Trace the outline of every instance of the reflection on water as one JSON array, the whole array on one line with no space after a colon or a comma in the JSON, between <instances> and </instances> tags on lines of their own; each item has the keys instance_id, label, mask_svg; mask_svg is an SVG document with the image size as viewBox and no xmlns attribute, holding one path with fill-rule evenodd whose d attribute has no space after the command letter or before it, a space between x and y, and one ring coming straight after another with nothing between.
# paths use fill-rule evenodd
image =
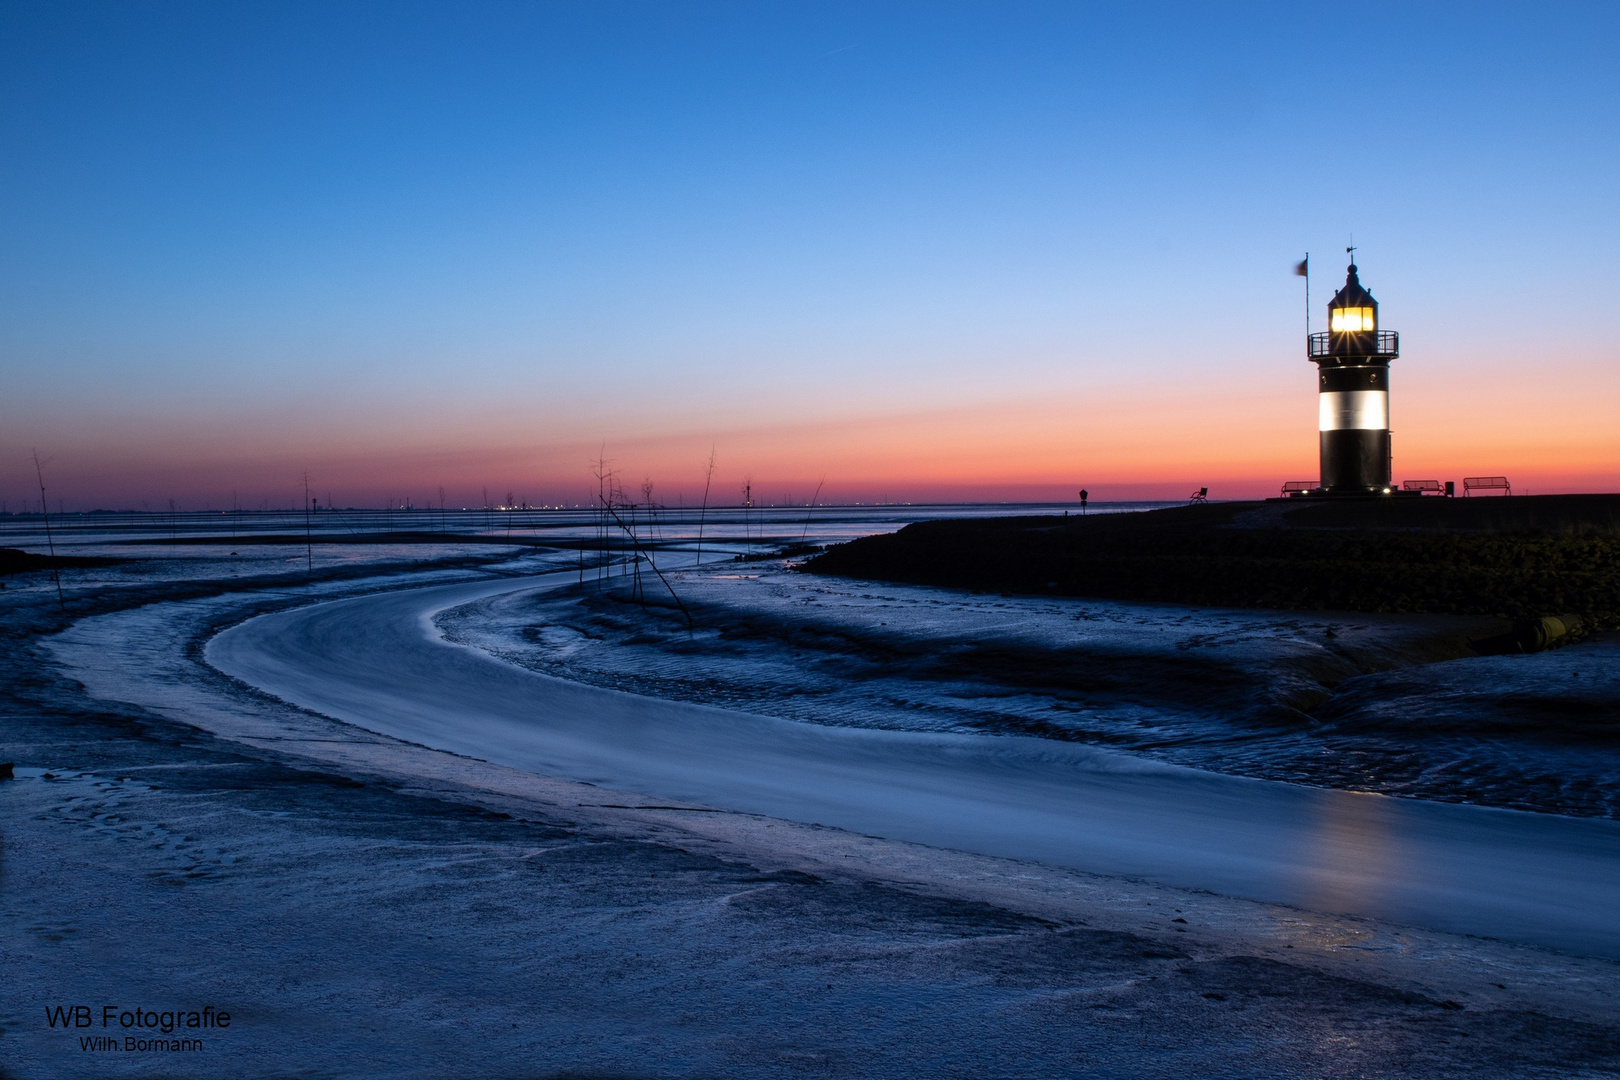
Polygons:
<instances>
[{"instance_id":1,"label":"reflection on water","mask_svg":"<svg viewBox=\"0 0 1620 1080\"><path fill-rule=\"evenodd\" d=\"M1314 819L1304 838L1305 850L1299 863L1303 877L1300 890L1302 904L1310 909L1333 913L1378 911L1385 906L1389 884L1421 869L1409 866L1409 858L1394 827L1394 801L1386 796L1365 793L1322 791L1313 804Z\"/></svg>"}]
</instances>

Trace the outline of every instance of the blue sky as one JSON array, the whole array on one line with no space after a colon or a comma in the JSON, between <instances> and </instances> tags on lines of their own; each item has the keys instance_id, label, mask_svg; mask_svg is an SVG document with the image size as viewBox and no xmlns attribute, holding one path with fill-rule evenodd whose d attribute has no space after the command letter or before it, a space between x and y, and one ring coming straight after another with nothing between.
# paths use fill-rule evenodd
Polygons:
<instances>
[{"instance_id":1,"label":"blue sky","mask_svg":"<svg viewBox=\"0 0 1620 1080\"><path fill-rule=\"evenodd\" d=\"M1290 264L1312 250L1319 313L1354 235L1366 280L1409 343L1402 365L1444 380L1536 378L1537 406L1595 426L1590 373L1615 359L1608 292L1617 272L1617 5L339 4L3 3L0 17L0 364L11 390L0 410L0 484L29 445L49 445L82 493L226 483L208 460L374 477L392 461L421 463L478 448L490 468L562 475L578 445L635 441L656 462L658 439L725 442L734 431L784 425L802 436L758 454L766 469L817 470L814 428L1041 401L1136 400L1199 381L1234 418L1298 391L1303 304ZM959 422L932 455L955 461L996 455ZM1598 434L1566 450L1588 474L1614 468ZM1170 440L1185 426L1180 404L1157 420Z\"/></svg>"}]
</instances>

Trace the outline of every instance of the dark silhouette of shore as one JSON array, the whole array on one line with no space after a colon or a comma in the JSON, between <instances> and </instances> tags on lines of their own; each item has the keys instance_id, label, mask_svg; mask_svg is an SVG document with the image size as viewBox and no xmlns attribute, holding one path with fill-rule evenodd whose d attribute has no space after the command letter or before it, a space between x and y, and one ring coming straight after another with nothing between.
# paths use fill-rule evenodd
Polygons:
<instances>
[{"instance_id":1,"label":"dark silhouette of shore","mask_svg":"<svg viewBox=\"0 0 1620 1080\"><path fill-rule=\"evenodd\" d=\"M1573 613L1589 626L1620 626L1620 495L1557 495L1484 499L1419 498L1242 502L1187 506L1139 513L1060 517L1018 517L919 522L894 533L862 538L830 549L804 566L812 573L983 590L1206 605L1295 609L1482 614L1524 619Z\"/></svg>"},{"instance_id":2,"label":"dark silhouette of shore","mask_svg":"<svg viewBox=\"0 0 1620 1080\"><path fill-rule=\"evenodd\" d=\"M98 567L116 564L124 560L99 556L59 556L33 553L14 548L0 548L0 576L39 570Z\"/></svg>"}]
</instances>

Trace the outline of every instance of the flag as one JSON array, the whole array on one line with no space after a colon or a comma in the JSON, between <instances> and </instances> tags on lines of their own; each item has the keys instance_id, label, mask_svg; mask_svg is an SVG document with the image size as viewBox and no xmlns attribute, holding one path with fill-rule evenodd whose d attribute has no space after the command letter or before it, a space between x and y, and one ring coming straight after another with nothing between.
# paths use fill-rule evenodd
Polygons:
<instances>
[{"instance_id":1,"label":"flag","mask_svg":"<svg viewBox=\"0 0 1620 1080\"><path fill-rule=\"evenodd\" d=\"M1294 267L1294 274L1297 276L1304 276L1308 277L1308 255L1306 259L1302 260Z\"/></svg>"}]
</instances>

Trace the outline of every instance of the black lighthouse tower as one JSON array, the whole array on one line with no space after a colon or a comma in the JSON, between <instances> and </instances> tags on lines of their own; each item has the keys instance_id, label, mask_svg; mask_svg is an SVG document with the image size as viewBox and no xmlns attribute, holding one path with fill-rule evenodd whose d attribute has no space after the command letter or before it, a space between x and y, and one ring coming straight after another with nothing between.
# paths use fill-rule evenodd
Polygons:
<instances>
[{"instance_id":1,"label":"black lighthouse tower","mask_svg":"<svg viewBox=\"0 0 1620 1080\"><path fill-rule=\"evenodd\" d=\"M1329 331L1308 335L1308 358L1319 366L1320 491L1332 495L1384 495L1392 493L1392 456L1389 423L1389 365L1399 354L1399 334L1379 328L1378 303L1359 281L1357 266L1350 264L1345 284L1328 305Z\"/></svg>"}]
</instances>

